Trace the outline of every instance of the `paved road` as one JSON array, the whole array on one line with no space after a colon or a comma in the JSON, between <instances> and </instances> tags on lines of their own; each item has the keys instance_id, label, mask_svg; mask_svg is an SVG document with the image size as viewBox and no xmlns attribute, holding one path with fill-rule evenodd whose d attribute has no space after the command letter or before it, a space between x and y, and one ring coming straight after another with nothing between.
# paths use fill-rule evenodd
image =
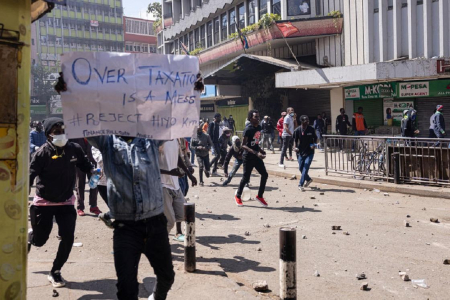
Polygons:
<instances>
[{"instance_id":1,"label":"paved road","mask_svg":"<svg viewBox=\"0 0 450 300\"><path fill-rule=\"evenodd\" d=\"M384 197L383 192L367 191L313 183L321 190L298 191L297 182L281 177L270 176L265 196L270 207L262 208L254 201L245 202L245 207L239 208L234 204L233 195L240 178L234 178L229 187L223 188L218 177L208 179L205 186L192 188L188 196L196 204L197 218L197 242L198 272L190 274L183 271L183 245L171 240L176 274L176 281L167 299L278 299L279 292L278 275L279 262L278 233L280 227L287 226L297 228L298 286L300 299L447 299L450 291L450 266L442 263L443 257L450 257L450 200L394 194ZM62 270L63 277L68 281L67 288L59 289L60 299L115 299L115 287L116 279L112 253L112 232L94 217L89 215L77 219L76 242L84 243L82 248L74 248L68 262ZM29 255L28 272L28 299L42 300L51 298L52 288L46 278L56 251L57 244L55 227L47 244L41 248L33 248ZM154 276L147 260L143 257L140 264L140 298L147 299L154 283ZM398 271L406 271L412 279L426 279L429 289L414 288L411 282L403 282L398 275ZM251 287L253 281L266 279L272 292L262 294L255 293ZM366 292L360 290L360 283L354 276L364 271L371 290ZM255 195L259 177L252 177L252 191ZM341 225L343 230L332 234L332 225ZM403 223L409 214L412 227L406 228ZM436 224L429 221L430 217L439 218L440 223ZM320 277L313 276L316 270L320 273ZM100 199L101 209L107 209ZM344 235L342 231L348 231L351 235ZM250 236L244 236L246 231L250 232Z\"/></svg>"}]
</instances>

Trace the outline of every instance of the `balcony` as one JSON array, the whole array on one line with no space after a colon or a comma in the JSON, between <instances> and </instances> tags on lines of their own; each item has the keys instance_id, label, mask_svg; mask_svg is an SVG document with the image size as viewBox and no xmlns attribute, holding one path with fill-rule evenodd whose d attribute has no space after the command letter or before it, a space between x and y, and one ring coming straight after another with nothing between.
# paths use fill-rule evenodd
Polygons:
<instances>
[{"instance_id":1,"label":"balcony","mask_svg":"<svg viewBox=\"0 0 450 300\"><path fill-rule=\"evenodd\" d=\"M290 22L298 31L290 35L286 40L290 43L297 43L303 41L312 40L319 37L331 36L341 34L343 26L343 18L325 17L291 20L277 21L277 23L286 23ZM210 48L200 51L198 55L200 64L209 63L221 59L225 59L237 56L244 53L243 47L239 38L224 41ZM261 28L246 35L249 48L247 51L259 51L267 47L266 44L270 42L272 48L284 45L285 43L281 32L273 22L268 29Z\"/></svg>"}]
</instances>

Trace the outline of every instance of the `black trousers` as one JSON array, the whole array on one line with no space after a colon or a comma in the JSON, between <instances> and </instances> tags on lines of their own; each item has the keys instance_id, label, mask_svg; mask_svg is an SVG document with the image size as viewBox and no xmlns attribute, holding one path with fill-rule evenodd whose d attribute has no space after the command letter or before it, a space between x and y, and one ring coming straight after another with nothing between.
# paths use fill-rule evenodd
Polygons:
<instances>
[{"instance_id":1,"label":"black trousers","mask_svg":"<svg viewBox=\"0 0 450 300\"><path fill-rule=\"evenodd\" d=\"M43 246L48 239L53 227L53 218L54 216L58 227L58 234L61 238L56 257L53 263L52 272L55 271L60 270L66 262L70 254L73 245L77 214L73 205L53 206L36 206L32 205L30 208L30 219L33 232L31 240L32 245L39 247Z\"/></svg>"},{"instance_id":2,"label":"black trousers","mask_svg":"<svg viewBox=\"0 0 450 300\"><path fill-rule=\"evenodd\" d=\"M268 176L263 160L252 154L248 154L243 157L243 175L236 195L240 198L242 194L243 190L245 186L250 180L251 174L254 168L258 171L261 176L260 184L258 194L259 197L263 197Z\"/></svg>"},{"instance_id":3,"label":"black trousers","mask_svg":"<svg viewBox=\"0 0 450 300\"><path fill-rule=\"evenodd\" d=\"M284 162L284 157L287 156L287 150L289 147L289 157L292 157L293 144L290 142L294 140L293 139L291 136L284 136L286 137L282 137L283 141L282 150L280 156L280 164L283 164Z\"/></svg>"},{"instance_id":4,"label":"black trousers","mask_svg":"<svg viewBox=\"0 0 450 300\"><path fill-rule=\"evenodd\" d=\"M84 173L84 172L77 168L76 172L77 172L76 186L77 204L77 209L84 210L85 210L85 202L84 204L85 197L86 177L90 180L91 174ZM97 188L95 189L89 189L89 204L91 208L93 207L97 207L97 198L98 190Z\"/></svg>"},{"instance_id":5,"label":"black trousers","mask_svg":"<svg viewBox=\"0 0 450 300\"><path fill-rule=\"evenodd\" d=\"M209 154L205 155L207 156L198 156L197 154L197 160L199 167L199 176L200 182L203 182L203 171L205 170L209 172L210 170Z\"/></svg>"},{"instance_id":6,"label":"black trousers","mask_svg":"<svg viewBox=\"0 0 450 300\"><path fill-rule=\"evenodd\" d=\"M108 204L107 190L107 186L102 185L98 185L97 188L100 195L103 199L108 207L109 207Z\"/></svg>"},{"instance_id":7,"label":"black trousers","mask_svg":"<svg viewBox=\"0 0 450 300\"><path fill-rule=\"evenodd\" d=\"M168 293L174 281L175 274L173 270L172 258L167 229L167 220L163 213L159 215L142 221L115 221L114 224L113 246L115 267L118 279L117 288L118 289L117 296L119 300L137 300L139 291L137 278L139 262L142 254L146 256L154 270L156 277L156 281L153 293L155 300L161 300L166 299Z\"/></svg>"},{"instance_id":8,"label":"black trousers","mask_svg":"<svg viewBox=\"0 0 450 300\"><path fill-rule=\"evenodd\" d=\"M221 151L220 146L218 143L213 145L214 149L214 157L211 161L210 164L212 166L213 170L213 172L217 171L217 167L219 160L221 156Z\"/></svg>"}]
</instances>

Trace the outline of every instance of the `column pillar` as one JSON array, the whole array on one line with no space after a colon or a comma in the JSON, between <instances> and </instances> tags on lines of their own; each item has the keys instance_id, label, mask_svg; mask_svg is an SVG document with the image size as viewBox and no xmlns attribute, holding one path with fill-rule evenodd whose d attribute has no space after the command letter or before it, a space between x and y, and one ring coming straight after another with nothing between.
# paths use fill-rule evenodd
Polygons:
<instances>
[{"instance_id":1,"label":"column pillar","mask_svg":"<svg viewBox=\"0 0 450 300\"><path fill-rule=\"evenodd\" d=\"M335 88L330 90L330 100L331 120L332 132L336 132L336 119L337 117L340 113L340 108L344 108L345 105L344 100L344 93L343 88ZM353 112L346 112L348 114Z\"/></svg>"}]
</instances>

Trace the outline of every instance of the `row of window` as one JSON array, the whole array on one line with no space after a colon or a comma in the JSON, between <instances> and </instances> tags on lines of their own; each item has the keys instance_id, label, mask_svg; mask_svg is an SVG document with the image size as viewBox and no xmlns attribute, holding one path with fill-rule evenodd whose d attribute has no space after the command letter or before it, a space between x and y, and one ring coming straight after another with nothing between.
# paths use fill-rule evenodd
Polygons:
<instances>
[{"instance_id":1,"label":"row of window","mask_svg":"<svg viewBox=\"0 0 450 300\"><path fill-rule=\"evenodd\" d=\"M156 53L156 45L144 43L126 43L125 46L125 50L131 52L150 53Z\"/></svg>"},{"instance_id":2,"label":"row of window","mask_svg":"<svg viewBox=\"0 0 450 300\"><path fill-rule=\"evenodd\" d=\"M154 36L153 26L153 22L130 19L125 19L125 29L126 33Z\"/></svg>"},{"instance_id":3,"label":"row of window","mask_svg":"<svg viewBox=\"0 0 450 300\"><path fill-rule=\"evenodd\" d=\"M83 23L89 24L89 20L81 20L71 19L69 20L57 18L48 18L45 20L40 20L39 23L41 27L45 27L47 23L48 27L53 27L60 28L62 23L62 29L67 29L69 28L73 30L84 30L88 31L90 30L97 31L100 33L119 34L123 34L123 28L121 24L104 23L102 22L94 21L89 25L83 25Z\"/></svg>"},{"instance_id":4,"label":"row of window","mask_svg":"<svg viewBox=\"0 0 450 300\"><path fill-rule=\"evenodd\" d=\"M65 11L81 12L93 14L106 16L113 17L122 17L123 13L123 7L111 7L107 4L103 5L94 3L78 2L71 2L73 3L68 2L66 6L57 5L56 8L61 9Z\"/></svg>"},{"instance_id":5,"label":"row of window","mask_svg":"<svg viewBox=\"0 0 450 300\"><path fill-rule=\"evenodd\" d=\"M182 43L191 51L197 48L207 48L219 43L219 42L227 40L229 35L237 32L237 26L241 29L246 27L245 13L247 9L247 26L254 24L256 21L256 1L259 2L258 11L259 17L267 13L268 0L249 0L247 3L247 7L242 3L210 21L187 34L176 41L175 47L178 52L182 49L180 43ZM281 0L272 0L270 3L272 7L272 13L281 15Z\"/></svg>"}]
</instances>

